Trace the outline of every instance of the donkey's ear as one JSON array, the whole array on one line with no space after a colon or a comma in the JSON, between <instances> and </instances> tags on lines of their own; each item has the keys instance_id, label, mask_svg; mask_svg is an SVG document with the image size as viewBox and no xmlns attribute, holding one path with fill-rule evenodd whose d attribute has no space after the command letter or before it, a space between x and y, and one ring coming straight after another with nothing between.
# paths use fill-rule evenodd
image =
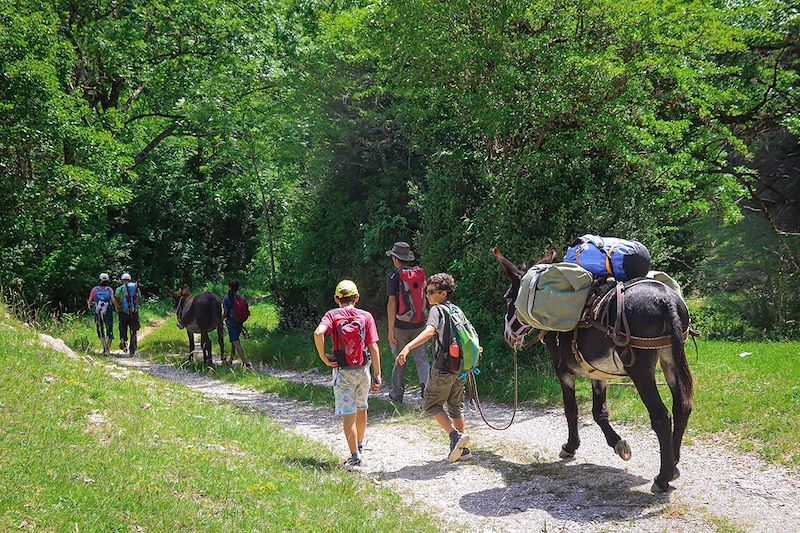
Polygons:
<instances>
[{"instance_id":1,"label":"donkey's ear","mask_svg":"<svg viewBox=\"0 0 800 533\"><path fill-rule=\"evenodd\" d=\"M556 254L556 250L552 249L547 252L546 256L546 260L545 262L549 264L555 262Z\"/></svg>"},{"instance_id":2,"label":"donkey's ear","mask_svg":"<svg viewBox=\"0 0 800 533\"><path fill-rule=\"evenodd\" d=\"M496 247L491 249L491 251L495 256L501 268L510 279L518 279L522 277L522 273L513 263L503 256L503 255Z\"/></svg>"}]
</instances>

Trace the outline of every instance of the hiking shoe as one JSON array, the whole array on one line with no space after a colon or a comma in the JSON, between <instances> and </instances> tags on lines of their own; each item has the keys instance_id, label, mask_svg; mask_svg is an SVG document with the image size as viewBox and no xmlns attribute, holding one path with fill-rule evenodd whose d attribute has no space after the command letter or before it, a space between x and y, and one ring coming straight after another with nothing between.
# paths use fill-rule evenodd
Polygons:
<instances>
[{"instance_id":1,"label":"hiking shoe","mask_svg":"<svg viewBox=\"0 0 800 533\"><path fill-rule=\"evenodd\" d=\"M463 447L462 453L459 459L459 461L463 461L472 459L473 457L471 453L470 449L465 447L464 449Z\"/></svg>"},{"instance_id":2,"label":"hiking shoe","mask_svg":"<svg viewBox=\"0 0 800 533\"><path fill-rule=\"evenodd\" d=\"M455 435L451 436L451 449L448 458L448 462L456 462L463 454L464 450L470 443L470 436L456 432Z\"/></svg>"},{"instance_id":3,"label":"hiking shoe","mask_svg":"<svg viewBox=\"0 0 800 533\"><path fill-rule=\"evenodd\" d=\"M358 458L351 457L346 460L344 464L344 468L348 471L360 470L362 466L362 459Z\"/></svg>"}]
</instances>

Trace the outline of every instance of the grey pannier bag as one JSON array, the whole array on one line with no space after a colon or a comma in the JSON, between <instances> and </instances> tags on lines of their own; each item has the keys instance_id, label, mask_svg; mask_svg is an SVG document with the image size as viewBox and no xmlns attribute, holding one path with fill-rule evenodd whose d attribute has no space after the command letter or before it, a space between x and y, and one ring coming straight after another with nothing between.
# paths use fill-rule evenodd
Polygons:
<instances>
[{"instance_id":1,"label":"grey pannier bag","mask_svg":"<svg viewBox=\"0 0 800 533\"><path fill-rule=\"evenodd\" d=\"M519 319L537 329L552 331L570 331L577 326L591 289L593 279L591 273L578 265L572 263L536 264L524 275L515 303L516 311Z\"/></svg>"}]
</instances>

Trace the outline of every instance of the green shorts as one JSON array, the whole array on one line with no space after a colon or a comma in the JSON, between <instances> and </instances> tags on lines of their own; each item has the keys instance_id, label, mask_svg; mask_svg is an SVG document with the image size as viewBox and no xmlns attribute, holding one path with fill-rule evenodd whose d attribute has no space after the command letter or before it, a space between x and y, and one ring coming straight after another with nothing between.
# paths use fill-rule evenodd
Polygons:
<instances>
[{"instance_id":1,"label":"green shorts","mask_svg":"<svg viewBox=\"0 0 800 533\"><path fill-rule=\"evenodd\" d=\"M463 407L465 392L464 388L466 380L459 379L459 374L444 372L435 368L431 368L428 382L424 392L423 405L423 411L430 416L434 416L445 411L445 405L450 419L456 419L463 418Z\"/></svg>"}]
</instances>

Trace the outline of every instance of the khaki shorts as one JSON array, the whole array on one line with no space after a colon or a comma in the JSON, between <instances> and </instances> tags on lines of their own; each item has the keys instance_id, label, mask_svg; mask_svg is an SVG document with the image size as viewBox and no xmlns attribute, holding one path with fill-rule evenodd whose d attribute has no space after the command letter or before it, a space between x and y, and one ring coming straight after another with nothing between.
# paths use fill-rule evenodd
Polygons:
<instances>
[{"instance_id":1,"label":"khaki shorts","mask_svg":"<svg viewBox=\"0 0 800 533\"><path fill-rule=\"evenodd\" d=\"M434 416L445 411L446 404L448 414L451 419L456 419L463 418L463 407L465 392L464 388L466 380L459 379L459 374L444 372L435 368L431 368L430 375L424 394L423 405L423 411L430 416Z\"/></svg>"}]
</instances>

